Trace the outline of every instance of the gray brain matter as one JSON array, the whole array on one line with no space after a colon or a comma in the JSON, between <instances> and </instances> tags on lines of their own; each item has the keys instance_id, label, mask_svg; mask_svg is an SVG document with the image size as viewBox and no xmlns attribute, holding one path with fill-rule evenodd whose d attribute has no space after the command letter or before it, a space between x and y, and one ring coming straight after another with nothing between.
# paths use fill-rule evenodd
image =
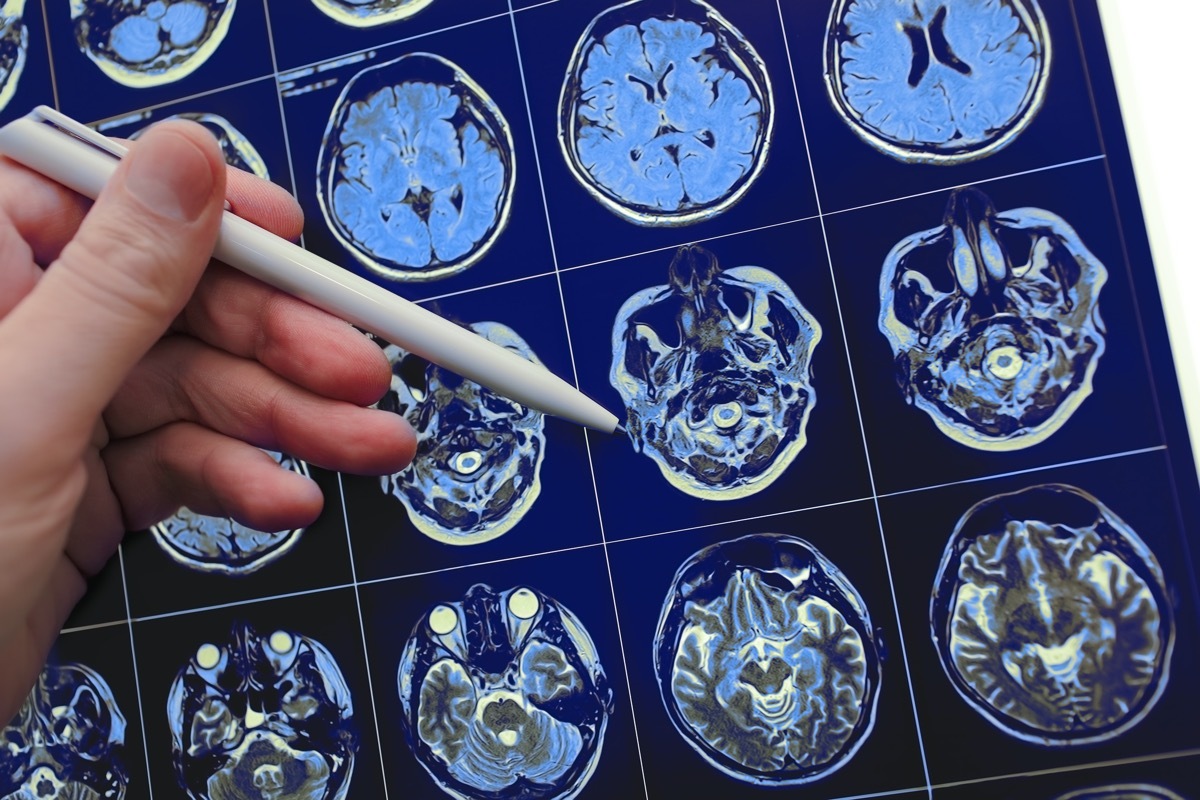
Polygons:
<instances>
[{"instance_id":1,"label":"gray brain matter","mask_svg":"<svg viewBox=\"0 0 1200 800\"><path fill-rule=\"evenodd\" d=\"M25 0L4 0L0 5L0 111L8 104L15 92L26 61L29 42L29 34L23 20L23 16Z\"/></svg>"},{"instance_id":2,"label":"gray brain matter","mask_svg":"<svg viewBox=\"0 0 1200 800\"><path fill-rule=\"evenodd\" d=\"M997 211L986 194L970 187L951 192L941 226L906 237L889 252L881 274L879 326L893 348L897 380L907 400L926 412L942 432L959 443L979 449L1012 450L1037 445L1061 428L1092 390L1093 375L1106 346L1097 301L1108 272L1063 219L1038 207Z\"/></svg>"},{"instance_id":3,"label":"gray brain matter","mask_svg":"<svg viewBox=\"0 0 1200 800\"><path fill-rule=\"evenodd\" d=\"M417 435L417 455L405 471L381 478L381 487L404 504L415 527L427 536L448 544L469 545L491 540L507 532L523 518L540 494L540 471L545 448L543 415L390 344L384 349L393 370L391 389L377 405L407 418ZM467 326L471 331L535 363L541 363L526 342L511 329L497 322L481 322Z\"/></svg>"},{"instance_id":4,"label":"gray brain matter","mask_svg":"<svg viewBox=\"0 0 1200 800\"><path fill-rule=\"evenodd\" d=\"M415 53L362 70L346 84L326 126L318 163L318 201L334 235L363 266L380 275L403 282L435 280L462 272L484 256L508 223L515 180L515 152L508 123L482 87L456 65L434 54Z\"/></svg>"},{"instance_id":5,"label":"gray brain matter","mask_svg":"<svg viewBox=\"0 0 1200 800\"><path fill-rule=\"evenodd\" d=\"M836 110L861 138L884 153L907 162L951 164L984 157L1006 146L1033 120L1041 106L1049 72L1051 47L1045 21L1036 0L843 0L837 1L829 18L826 48L826 84Z\"/></svg>"},{"instance_id":6,"label":"gray brain matter","mask_svg":"<svg viewBox=\"0 0 1200 800\"><path fill-rule=\"evenodd\" d=\"M1047 484L981 501L962 517L944 554L931 605L932 635L943 666L959 694L996 727L1022 740L1053 746L1069 746L1108 740L1133 727L1150 711L1166 687L1174 638L1173 616L1161 568L1145 544L1130 527L1095 498L1072 486Z\"/></svg>"},{"instance_id":7,"label":"gray brain matter","mask_svg":"<svg viewBox=\"0 0 1200 800\"><path fill-rule=\"evenodd\" d=\"M298 633L281 630L262 637L248 623L234 624L229 641L220 645L205 642L177 675L171 686L167 708L177 780L191 800L344 800L348 792L359 740L349 688L333 656L322 644Z\"/></svg>"},{"instance_id":8,"label":"gray brain matter","mask_svg":"<svg viewBox=\"0 0 1200 800\"><path fill-rule=\"evenodd\" d=\"M1184 800L1181 796L1171 790L1158 786L1138 783L1107 786L1080 790L1061 795L1054 800Z\"/></svg>"},{"instance_id":9,"label":"gray brain matter","mask_svg":"<svg viewBox=\"0 0 1200 800\"><path fill-rule=\"evenodd\" d=\"M710 546L694 554L679 568L662 608L655 640L654 665L662 699L673 724L686 741L714 767L742 781L760 785L800 785L821 779L847 764L872 731L881 678L880 656L875 632L862 599L840 570L807 542L792 536L768 534L751 536Z\"/></svg>"},{"instance_id":10,"label":"gray brain matter","mask_svg":"<svg viewBox=\"0 0 1200 800\"><path fill-rule=\"evenodd\" d=\"M559 140L569 168L582 185L608 209L628 220L642 225L682 225L711 218L735 204L758 177L766 161L773 125L774 107L770 80L764 64L747 39L714 9L700 0L636 0L613 7L595 18L580 40L571 59L560 100Z\"/></svg>"},{"instance_id":11,"label":"gray brain matter","mask_svg":"<svg viewBox=\"0 0 1200 800\"><path fill-rule=\"evenodd\" d=\"M407 643L397 674L407 739L417 759L442 790L456 799L487 798L510 800L569 800L581 792L598 764L609 716L614 712L614 698L592 640L578 618L553 598L525 586L499 592L483 584L472 586L461 602L437 605L417 623Z\"/></svg>"},{"instance_id":12,"label":"gray brain matter","mask_svg":"<svg viewBox=\"0 0 1200 800\"><path fill-rule=\"evenodd\" d=\"M271 532L258 531L244 526L232 519L198 514L184 507L170 518L150 528L155 540L161 549L176 562L195 571L237 576L248 575L275 561L292 550L303 534L303 528ZM307 463L276 452L268 452L282 467L307 477L309 473Z\"/></svg>"},{"instance_id":13,"label":"gray brain matter","mask_svg":"<svg viewBox=\"0 0 1200 800\"><path fill-rule=\"evenodd\" d=\"M612 332L613 360L609 379L627 407L627 429L636 448L651 457L671 484L690 495L711 499L735 499L763 490L782 474L805 445L807 420L817 398L810 376L810 359L822 333L819 325L781 278L764 268L751 266L722 269L712 253L695 245L678 250L668 270L669 283L641 290L620 308Z\"/></svg>"},{"instance_id":14,"label":"gray brain matter","mask_svg":"<svg viewBox=\"0 0 1200 800\"><path fill-rule=\"evenodd\" d=\"M69 0L77 43L83 53L113 80L131 87L142 88L174 82L192 73L214 53L226 36L236 5L236 0L136 0Z\"/></svg>"},{"instance_id":15,"label":"gray brain matter","mask_svg":"<svg viewBox=\"0 0 1200 800\"><path fill-rule=\"evenodd\" d=\"M312 0L315 6L324 13L339 22L354 27L371 27L406 19L429 6L434 0Z\"/></svg>"},{"instance_id":16,"label":"gray brain matter","mask_svg":"<svg viewBox=\"0 0 1200 800\"><path fill-rule=\"evenodd\" d=\"M129 776L124 763L126 720L117 705L110 686L97 672L81 664L47 665L14 719L0 731L0 797L4 800L99 800L103 798L119 800L125 797Z\"/></svg>"}]
</instances>

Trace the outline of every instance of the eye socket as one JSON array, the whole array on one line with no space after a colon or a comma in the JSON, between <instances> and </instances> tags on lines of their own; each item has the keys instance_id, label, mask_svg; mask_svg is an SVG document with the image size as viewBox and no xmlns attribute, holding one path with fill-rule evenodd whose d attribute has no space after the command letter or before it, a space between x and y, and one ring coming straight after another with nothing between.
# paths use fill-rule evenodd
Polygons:
<instances>
[{"instance_id":1,"label":"eye socket","mask_svg":"<svg viewBox=\"0 0 1200 800\"><path fill-rule=\"evenodd\" d=\"M286 654L292 650L295 643L293 637L285 631L281 630L277 630L268 638L268 644L271 650L280 655Z\"/></svg>"},{"instance_id":2,"label":"eye socket","mask_svg":"<svg viewBox=\"0 0 1200 800\"><path fill-rule=\"evenodd\" d=\"M529 619L536 615L540 608L540 602L536 595L528 588L519 588L510 595L508 603L510 612L520 619Z\"/></svg>"},{"instance_id":3,"label":"eye socket","mask_svg":"<svg viewBox=\"0 0 1200 800\"><path fill-rule=\"evenodd\" d=\"M220 651L218 647L210 643L205 643L198 648L195 658L195 663L202 669L211 669L217 666L220 660Z\"/></svg>"},{"instance_id":4,"label":"eye socket","mask_svg":"<svg viewBox=\"0 0 1200 800\"><path fill-rule=\"evenodd\" d=\"M438 635L445 635L451 633L458 625L458 616L454 609L445 605L439 605L430 612L428 620L431 630Z\"/></svg>"},{"instance_id":5,"label":"eye socket","mask_svg":"<svg viewBox=\"0 0 1200 800\"><path fill-rule=\"evenodd\" d=\"M1013 380L1019 375L1025 364L1024 359L1019 349L1010 345L1005 345L992 350L986 355L985 365L989 373L1002 380Z\"/></svg>"}]
</instances>

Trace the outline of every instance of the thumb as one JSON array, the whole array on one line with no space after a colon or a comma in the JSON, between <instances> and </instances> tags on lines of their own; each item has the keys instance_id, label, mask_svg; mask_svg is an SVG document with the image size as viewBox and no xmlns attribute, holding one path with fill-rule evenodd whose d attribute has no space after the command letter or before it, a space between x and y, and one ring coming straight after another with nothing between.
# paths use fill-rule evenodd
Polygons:
<instances>
[{"instance_id":1,"label":"thumb","mask_svg":"<svg viewBox=\"0 0 1200 800\"><path fill-rule=\"evenodd\" d=\"M164 332L186 302L210 258L220 223L225 187L225 167L217 143L202 127L193 123L173 122L157 126L133 146L87 215L77 233L32 291L0 325L0 372L22 389L21 403L31 412L16 419L45 421L57 434L90 434L95 421L133 367Z\"/></svg>"}]
</instances>

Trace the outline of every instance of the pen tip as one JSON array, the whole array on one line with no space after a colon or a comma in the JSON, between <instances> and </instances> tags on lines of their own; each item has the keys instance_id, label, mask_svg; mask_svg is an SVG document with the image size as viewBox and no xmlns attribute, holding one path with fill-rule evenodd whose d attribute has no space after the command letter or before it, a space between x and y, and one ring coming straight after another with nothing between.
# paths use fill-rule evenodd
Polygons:
<instances>
[{"instance_id":1,"label":"pen tip","mask_svg":"<svg viewBox=\"0 0 1200 800\"><path fill-rule=\"evenodd\" d=\"M613 435L627 435L627 431L622 425L618 423L613 430Z\"/></svg>"}]
</instances>

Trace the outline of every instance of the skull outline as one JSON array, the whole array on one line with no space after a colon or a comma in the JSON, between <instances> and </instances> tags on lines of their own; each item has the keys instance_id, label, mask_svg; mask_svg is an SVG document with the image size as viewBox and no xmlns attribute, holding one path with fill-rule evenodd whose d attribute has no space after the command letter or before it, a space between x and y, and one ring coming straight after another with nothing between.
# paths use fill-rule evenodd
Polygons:
<instances>
[{"instance_id":1,"label":"skull outline","mask_svg":"<svg viewBox=\"0 0 1200 800\"><path fill-rule=\"evenodd\" d=\"M397 498L407 509L410 521L422 534L448 545L474 545L500 537L519 523L541 494L540 471L545 452L544 415L390 344L383 349L393 370L390 392L376 405L406 417L417 435L416 457L406 470L380 478L381 489ZM473 332L537 364L543 363L517 333L502 323L486 321L464 326Z\"/></svg>"},{"instance_id":2,"label":"skull outline","mask_svg":"<svg viewBox=\"0 0 1200 800\"><path fill-rule=\"evenodd\" d=\"M668 270L669 283L641 290L629 298L619 309L612 332L613 360L609 377L627 409L627 430L636 450L645 453L657 464L666 481L687 494L705 499L733 500L767 489L787 468L807 443L806 425L817 398L810 372L812 354L823 330L785 282L768 270L754 265L723 269L711 252L695 244L678 248ZM664 341L664 333L652 326L655 318L670 317L671 341Z\"/></svg>"},{"instance_id":3,"label":"skull outline","mask_svg":"<svg viewBox=\"0 0 1200 800\"><path fill-rule=\"evenodd\" d=\"M26 0L5 0L0 6L0 110L4 109L15 93L25 65L29 43L29 33L23 19L24 8Z\"/></svg>"},{"instance_id":4,"label":"skull outline","mask_svg":"<svg viewBox=\"0 0 1200 800\"><path fill-rule=\"evenodd\" d=\"M1001 453L1037 445L1061 428L1093 390L1093 377L1105 347L1105 331L1098 307L1099 294L1107 279L1107 270L1064 219L1044 209L1026 207L997 212L990 198L977 188L965 187L950 192L941 226L905 237L887 254L881 274L879 327L893 350L896 378L907 403L924 410L943 434L965 446ZM925 258L933 265L945 249L944 270L910 266ZM1026 263L1017 264L1012 249L1026 245ZM947 292L934 285L948 274L953 283Z\"/></svg>"}]
</instances>

